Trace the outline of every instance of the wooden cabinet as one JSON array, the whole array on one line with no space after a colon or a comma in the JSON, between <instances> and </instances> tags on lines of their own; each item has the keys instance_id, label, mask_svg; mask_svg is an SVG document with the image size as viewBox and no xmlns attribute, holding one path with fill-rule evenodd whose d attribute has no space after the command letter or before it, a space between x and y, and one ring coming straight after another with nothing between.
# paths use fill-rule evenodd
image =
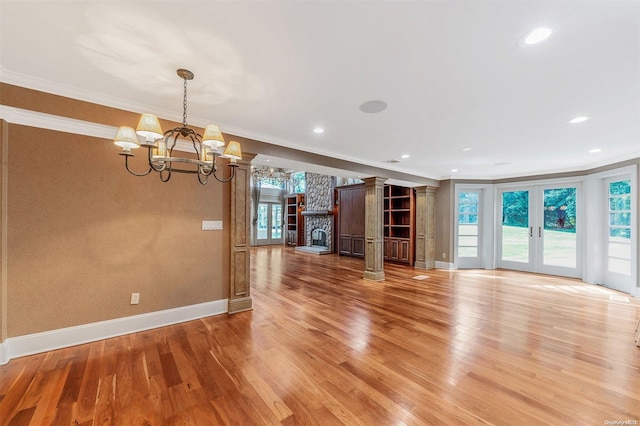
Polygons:
<instances>
[{"instance_id":1,"label":"wooden cabinet","mask_svg":"<svg viewBox=\"0 0 640 426\"><path fill-rule=\"evenodd\" d=\"M286 244L289 246L301 246L305 245L304 236L304 221L302 215L302 211L304 208L304 194L292 194L285 196L285 207L286 211L285 216L285 232Z\"/></svg>"},{"instance_id":2,"label":"wooden cabinet","mask_svg":"<svg viewBox=\"0 0 640 426\"><path fill-rule=\"evenodd\" d=\"M409 264L413 265L415 258L415 192L412 188L389 185L384 186L384 223L383 228L384 232L383 253L384 260ZM339 254L364 258L365 246L365 196L366 192L364 184L336 187L336 199L337 205L334 210L338 212L338 236L337 245Z\"/></svg>"},{"instance_id":3,"label":"wooden cabinet","mask_svg":"<svg viewBox=\"0 0 640 426\"><path fill-rule=\"evenodd\" d=\"M365 189L364 184L358 184L339 187L336 188L336 205L333 212L337 212L337 238L338 254L356 257L364 257L365 245Z\"/></svg>"},{"instance_id":4,"label":"wooden cabinet","mask_svg":"<svg viewBox=\"0 0 640 426\"><path fill-rule=\"evenodd\" d=\"M390 185L385 185L384 190L384 244L383 255L385 260L413 264L415 255L415 192L412 188Z\"/></svg>"}]
</instances>

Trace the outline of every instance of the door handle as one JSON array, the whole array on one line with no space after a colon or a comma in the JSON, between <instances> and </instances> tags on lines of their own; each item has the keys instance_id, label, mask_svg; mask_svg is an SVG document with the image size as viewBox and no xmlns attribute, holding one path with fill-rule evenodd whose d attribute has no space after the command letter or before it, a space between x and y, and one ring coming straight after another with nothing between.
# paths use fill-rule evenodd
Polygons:
<instances>
[{"instance_id":1,"label":"door handle","mask_svg":"<svg viewBox=\"0 0 640 426\"><path fill-rule=\"evenodd\" d=\"M532 237L533 233L533 228L531 225L530 230L530 237Z\"/></svg>"},{"instance_id":2,"label":"door handle","mask_svg":"<svg viewBox=\"0 0 640 426\"><path fill-rule=\"evenodd\" d=\"M541 238L541 228L539 225L538 230L539 231L538 234L539 238Z\"/></svg>"}]
</instances>

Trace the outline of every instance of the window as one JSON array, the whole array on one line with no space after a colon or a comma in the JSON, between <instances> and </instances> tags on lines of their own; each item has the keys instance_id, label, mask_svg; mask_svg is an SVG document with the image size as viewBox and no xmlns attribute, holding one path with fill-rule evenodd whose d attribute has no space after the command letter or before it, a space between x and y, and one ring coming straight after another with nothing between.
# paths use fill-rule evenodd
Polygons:
<instances>
[{"instance_id":1,"label":"window","mask_svg":"<svg viewBox=\"0 0 640 426\"><path fill-rule=\"evenodd\" d=\"M293 193L305 193L306 189L306 187L305 172L298 172L292 174L291 179L293 191Z\"/></svg>"}]
</instances>

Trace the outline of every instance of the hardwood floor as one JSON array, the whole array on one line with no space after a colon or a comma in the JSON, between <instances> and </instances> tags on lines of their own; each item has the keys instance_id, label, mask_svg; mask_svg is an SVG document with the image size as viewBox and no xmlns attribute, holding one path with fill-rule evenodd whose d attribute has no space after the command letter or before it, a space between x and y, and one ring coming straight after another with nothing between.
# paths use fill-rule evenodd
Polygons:
<instances>
[{"instance_id":1,"label":"hardwood floor","mask_svg":"<svg viewBox=\"0 0 640 426\"><path fill-rule=\"evenodd\" d=\"M633 341L635 322L640 310L640 301L610 290L568 279L506 271L423 271L403 266L385 264L386 282L363 281L363 260L299 253L290 248L253 248L252 253L252 282L254 310L230 316L223 315L18 359L0 368L0 422L4 425L206 425L210 424L357 425L418 424L601 425L616 421L640 421L640 350Z\"/></svg>"}]
</instances>

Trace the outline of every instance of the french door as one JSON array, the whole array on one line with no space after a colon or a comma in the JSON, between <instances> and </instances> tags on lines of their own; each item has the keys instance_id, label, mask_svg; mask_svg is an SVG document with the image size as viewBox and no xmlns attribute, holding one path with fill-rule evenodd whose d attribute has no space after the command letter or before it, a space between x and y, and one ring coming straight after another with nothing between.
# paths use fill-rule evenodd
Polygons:
<instances>
[{"instance_id":1,"label":"french door","mask_svg":"<svg viewBox=\"0 0 640 426\"><path fill-rule=\"evenodd\" d=\"M558 185L545 185L503 188L498 191L499 221L497 228L497 267L572 277L581 277L579 249L579 223L580 219L578 201L579 183Z\"/></svg>"},{"instance_id":2,"label":"french door","mask_svg":"<svg viewBox=\"0 0 640 426\"><path fill-rule=\"evenodd\" d=\"M257 245L262 245L283 244L283 208L281 203L259 203L258 207L257 224Z\"/></svg>"},{"instance_id":3,"label":"french door","mask_svg":"<svg viewBox=\"0 0 640 426\"><path fill-rule=\"evenodd\" d=\"M628 293L631 293L633 285L632 270L634 253L632 237L632 202L631 179L618 177L605 180L606 194L607 201L605 226L606 258L604 269L604 286Z\"/></svg>"}]
</instances>

